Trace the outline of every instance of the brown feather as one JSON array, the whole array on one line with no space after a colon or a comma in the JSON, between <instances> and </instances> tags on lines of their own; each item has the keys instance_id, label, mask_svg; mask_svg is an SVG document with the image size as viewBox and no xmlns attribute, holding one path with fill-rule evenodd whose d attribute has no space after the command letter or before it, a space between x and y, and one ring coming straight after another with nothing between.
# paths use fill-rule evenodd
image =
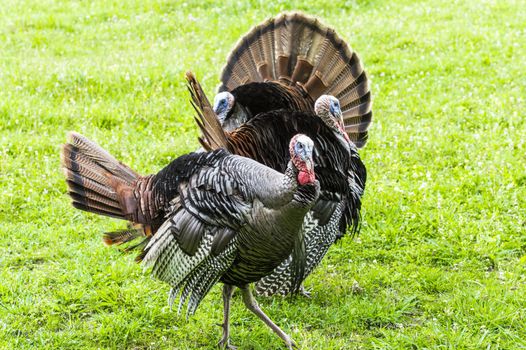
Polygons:
<instances>
[{"instance_id":1,"label":"brown feather","mask_svg":"<svg viewBox=\"0 0 526 350\"><path fill-rule=\"evenodd\" d=\"M117 197L115 192L110 188L88 178L84 177L78 173L74 173L68 169L64 169L63 171L66 177L67 182L69 187L72 188L72 192L81 193L84 188L97 193L114 201L117 201Z\"/></svg>"},{"instance_id":2,"label":"brown feather","mask_svg":"<svg viewBox=\"0 0 526 350\"><path fill-rule=\"evenodd\" d=\"M370 125L372 116L372 112L370 112L365 114L354 117L351 117L346 120L344 120L345 129L347 133L359 133L367 131L368 126Z\"/></svg>"},{"instance_id":3,"label":"brown feather","mask_svg":"<svg viewBox=\"0 0 526 350\"><path fill-rule=\"evenodd\" d=\"M80 188L75 185L70 186L68 182L69 191L69 195L75 200L80 202L84 199L88 201L96 202L106 206L111 207L115 209L121 209L119 203L106 197L86 188Z\"/></svg>"},{"instance_id":4,"label":"brown feather","mask_svg":"<svg viewBox=\"0 0 526 350\"><path fill-rule=\"evenodd\" d=\"M122 216L112 211L108 211L90 206L74 201L72 203L73 207L77 208L77 209L97 214L115 218L120 219L122 219Z\"/></svg>"},{"instance_id":5,"label":"brown feather","mask_svg":"<svg viewBox=\"0 0 526 350\"><path fill-rule=\"evenodd\" d=\"M116 208L112 206L109 206L99 202L88 199L90 198L82 197L74 193L70 193L71 198L72 196L73 203L77 203L85 206L91 209L88 211L93 212L92 209L97 210L101 210L105 212L113 214L113 216L118 218L123 219L122 212L120 208Z\"/></svg>"},{"instance_id":6,"label":"brown feather","mask_svg":"<svg viewBox=\"0 0 526 350\"><path fill-rule=\"evenodd\" d=\"M128 219L130 214L137 206L135 197L130 199L126 194L133 193L133 185L140 177L131 169L117 160L106 151L93 142L81 135L71 131L68 135L69 143L62 146L61 155L61 163L68 187L68 192L73 201L73 206L79 209L121 219Z\"/></svg>"},{"instance_id":7,"label":"brown feather","mask_svg":"<svg viewBox=\"0 0 526 350\"><path fill-rule=\"evenodd\" d=\"M103 235L103 240L104 244L109 245L120 245L131 241L136 239L140 237L144 237L145 236L142 230L134 228L129 229L121 230L120 231L108 232Z\"/></svg>"},{"instance_id":8,"label":"brown feather","mask_svg":"<svg viewBox=\"0 0 526 350\"><path fill-rule=\"evenodd\" d=\"M362 146L367 138L362 135L353 135L356 129L363 131L368 129L367 123L371 123L371 107L370 86L359 58L334 30L325 26L316 19L297 12L281 14L256 26L240 39L228 57L227 62L222 72L219 91L231 91L238 87L251 82L268 81L278 81L284 85L290 85L290 91L298 91L298 97L293 100L305 100L304 94L308 94L310 103L323 94L330 94L340 99L343 113L350 139L360 138L357 142ZM365 114L370 114L362 120L355 118ZM358 120L361 125L350 125ZM304 102L295 102L300 106L304 106ZM310 104L305 111L313 110ZM205 137L205 141L212 142Z\"/></svg>"},{"instance_id":9,"label":"brown feather","mask_svg":"<svg viewBox=\"0 0 526 350\"><path fill-rule=\"evenodd\" d=\"M68 137L69 143L74 146L87 157L96 160L98 164L99 164L117 176L131 184L139 175L129 167L117 160L110 154L92 141L75 132L69 132Z\"/></svg>"},{"instance_id":10,"label":"brown feather","mask_svg":"<svg viewBox=\"0 0 526 350\"><path fill-rule=\"evenodd\" d=\"M356 87L360 83L367 79L364 72L363 67L356 54L354 52L345 67L340 71L338 76L334 80L330 88L325 92L338 98L339 98L343 95L348 91Z\"/></svg>"},{"instance_id":11,"label":"brown feather","mask_svg":"<svg viewBox=\"0 0 526 350\"><path fill-rule=\"evenodd\" d=\"M210 103L199 83L192 72L187 72L186 77L192 100L192 104L197 112L200 122L198 125L204 137L203 141L205 141L208 145L207 149L216 149L228 146L227 145L227 139L224 132Z\"/></svg>"},{"instance_id":12,"label":"brown feather","mask_svg":"<svg viewBox=\"0 0 526 350\"><path fill-rule=\"evenodd\" d=\"M351 105L370 92L369 83L367 79L360 79L363 81L358 82L358 80L348 85L350 88L343 91L338 95L335 96L340 100L340 105L344 107Z\"/></svg>"}]
</instances>

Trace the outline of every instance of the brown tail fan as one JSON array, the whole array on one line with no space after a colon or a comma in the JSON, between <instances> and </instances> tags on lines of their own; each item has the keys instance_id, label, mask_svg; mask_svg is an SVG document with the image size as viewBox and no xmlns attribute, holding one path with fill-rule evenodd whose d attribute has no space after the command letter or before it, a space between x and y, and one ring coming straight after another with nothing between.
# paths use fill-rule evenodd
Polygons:
<instances>
[{"instance_id":1,"label":"brown tail fan","mask_svg":"<svg viewBox=\"0 0 526 350\"><path fill-rule=\"evenodd\" d=\"M61 153L61 165L67 181L69 194L75 207L82 210L122 219L127 219L128 207L132 200L127 198L126 193L132 193L132 185L140 176L125 165L121 163L103 149L80 134L72 132L68 136L69 142L63 145Z\"/></svg>"},{"instance_id":2,"label":"brown tail fan","mask_svg":"<svg viewBox=\"0 0 526 350\"><path fill-rule=\"evenodd\" d=\"M314 101L323 94L329 94L339 98L342 109L346 130L350 138L360 148L367 142L367 131L372 119L370 86L365 72L358 56L333 30L320 23L318 19L296 12L281 14L275 18L271 18L256 26L243 37L239 41L228 57L226 66L222 69L220 91L231 91L239 86L253 82L276 81L289 86L294 86L310 95Z\"/></svg>"}]
</instances>

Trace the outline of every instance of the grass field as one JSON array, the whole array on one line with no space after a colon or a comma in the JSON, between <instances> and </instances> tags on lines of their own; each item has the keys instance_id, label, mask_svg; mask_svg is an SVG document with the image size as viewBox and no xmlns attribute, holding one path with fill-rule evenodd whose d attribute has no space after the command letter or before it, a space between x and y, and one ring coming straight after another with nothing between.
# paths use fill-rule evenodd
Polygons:
<instances>
[{"instance_id":1,"label":"grass field","mask_svg":"<svg viewBox=\"0 0 526 350\"><path fill-rule=\"evenodd\" d=\"M297 341L302 349L420 349L526 349L526 19L526 7L522 1L350 1L338 5L334 0L307 1L295 9L317 15L339 32L360 55L373 82L374 118L368 145L361 152L369 174L364 202L362 231L357 239L345 239L331 250L321 266L305 283L312 292L311 300L283 298L259 299L263 309ZM222 304L217 285L188 322L166 306L168 286L150 278L129 256L102 245L101 232L123 227L123 223L74 210L69 203L57 156L68 130L75 130L94 140L129 165L145 174L158 170L170 160L197 147L195 128L184 80L184 72L192 68L212 96L227 54L241 35L263 19L293 7L282 1L221 2L220 7L211 1L37 1L3 0L0 10L0 349L179 349L214 348L220 336ZM242 349L270 349L283 347L281 341L245 309L236 293L233 306L232 341Z\"/></svg>"}]
</instances>

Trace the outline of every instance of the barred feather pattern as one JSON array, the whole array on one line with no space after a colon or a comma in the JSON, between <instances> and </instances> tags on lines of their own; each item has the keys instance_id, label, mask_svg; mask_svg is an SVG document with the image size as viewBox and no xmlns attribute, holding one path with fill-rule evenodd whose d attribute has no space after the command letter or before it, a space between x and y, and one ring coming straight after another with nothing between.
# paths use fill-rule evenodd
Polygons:
<instances>
[{"instance_id":1,"label":"barred feather pattern","mask_svg":"<svg viewBox=\"0 0 526 350\"><path fill-rule=\"evenodd\" d=\"M127 213L122 210L121 202L117 188L128 188L139 179L139 175L113 157L98 145L79 134L72 132L68 134L69 143L63 145L61 152L61 164L68 186L68 191L73 201L73 206L79 209L103 215L124 219Z\"/></svg>"},{"instance_id":2,"label":"barred feather pattern","mask_svg":"<svg viewBox=\"0 0 526 350\"><path fill-rule=\"evenodd\" d=\"M73 201L73 206L82 210L116 218L128 220L136 224L147 224L139 230L144 230L143 234L148 236L158 228L164 220L163 213L168 202L165 197L171 198L174 194L174 188L163 187L161 191L156 192L154 187L159 184L158 177L148 176L141 176L127 166L116 159L94 142L75 132L70 132L68 136L69 142L62 146L61 157L61 164L68 186L68 192ZM124 230L117 233L108 233L103 240L108 244L117 244L127 242L142 235L137 230L134 235L131 231Z\"/></svg>"},{"instance_id":3,"label":"barred feather pattern","mask_svg":"<svg viewBox=\"0 0 526 350\"><path fill-rule=\"evenodd\" d=\"M306 217L305 238L306 253L305 268L304 275L308 276L319 264L328 251L330 247L337 239L340 220L341 220L344 203L340 203L335 211L333 212L329 221L326 225L318 225L316 220L312 217L311 213ZM271 274L264 277L255 284L256 293L263 296L280 295L287 295L297 291L294 285L294 278L292 268L292 259L289 257L279 265Z\"/></svg>"},{"instance_id":4,"label":"barred feather pattern","mask_svg":"<svg viewBox=\"0 0 526 350\"><path fill-rule=\"evenodd\" d=\"M342 107L345 130L352 141L359 149L366 144L368 136L367 132L372 120L372 105L369 81L358 56L333 29L325 26L317 19L298 12L283 13L256 26L241 38L227 59L227 63L221 72L221 83L217 91L230 91L235 98L236 104L243 105L241 109L234 108L224 122L234 128L230 120L245 121L263 112L280 109L291 109L308 112L313 112L313 101L323 94L330 94L339 99ZM248 114L240 118L239 113Z\"/></svg>"},{"instance_id":5,"label":"barred feather pattern","mask_svg":"<svg viewBox=\"0 0 526 350\"><path fill-rule=\"evenodd\" d=\"M233 263L236 251L236 239L231 240L223 251L217 255L212 254L212 246L217 230L212 228L207 230L196 252L192 255L187 254L180 248L173 230L177 225L177 221L181 215L189 215L182 210L180 215L176 215L167 221L163 225L145 248L148 252L143 260L144 268L152 267L152 275L157 278L169 284L172 288L169 295L170 307L179 296L178 312L181 312L185 304L187 304L187 317L193 314L204 297L221 276Z\"/></svg>"}]
</instances>

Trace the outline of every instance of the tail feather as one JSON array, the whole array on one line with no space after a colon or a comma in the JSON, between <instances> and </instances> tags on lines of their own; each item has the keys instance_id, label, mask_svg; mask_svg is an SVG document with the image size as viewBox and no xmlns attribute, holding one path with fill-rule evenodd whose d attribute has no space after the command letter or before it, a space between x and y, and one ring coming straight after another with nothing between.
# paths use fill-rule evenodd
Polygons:
<instances>
[{"instance_id":1,"label":"tail feather","mask_svg":"<svg viewBox=\"0 0 526 350\"><path fill-rule=\"evenodd\" d=\"M371 105L370 101L367 100L362 102L361 98L359 101L358 99L358 104L349 106L345 112L343 112L343 116L344 122L347 121L347 125L349 123L349 119L355 117L363 116L364 115L371 112Z\"/></svg>"},{"instance_id":2,"label":"tail feather","mask_svg":"<svg viewBox=\"0 0 526 350\"><path fill-rule=\"evenodd\" d=\"M123 219L122 213L118 213L118 214L114 212L96 208L90 205L83 201L83 202L72 201L72 206L76 208L77 209L89 212L96 214L115 218L119 219Z\"/></svg>"},{"instance_id":3,"label":"tail feather","mask_svg":"<svg viewBox=\"0 0 526 350\"><path fill-rule=\"evenodd\" d=\"M94 160L82 153L83 151L70 144L64 144L62 147L61 158L61 162L63 166L63 170L67 178L67 170L74 173L81 173L86 177L100 184L104 184L107 180L107 176L112 174Z\"/></svg>"},{"instance_id":4,"label":"tail feather","mask_svg":"<svg viewBox=\"0 0 526 350\"><path fill-rule=\"evenodd\" d=\"M314 100L323 94L331 94L340 100L345 123L348 127L347 131L351 140L356 139L365 140L361 132L366 134L371 120L371 100L369 83L359 58L334 30L323 25L318 20L299 13L283 13L275 18L270 19L255 27L240 40L227 59L227 63L222 72L219 91L231 91L237 87L251 82L278 81L286 85L292 86L307 94ZM358 118L359 125L354 124L357 116L370 114L362 119ZM364 143L357 143L358 147L363 147Z\"/></svg>"},{"instance_id":5,"label":"tail feather","mask_svg":"<svg viewBox=\"0 0 526 350\"><path fill-rule=\"evenodd\" d=\"M203 135L199 140L202 145L205 149L210 150L227 147L227 138L217 117L211 105L200 84L191 71L186 73L186 77L188 84L188 89L191 95L192 101L192 105L199 116L195 119Z\"/></svg>"},{"instance_id":6,"label":"tail feather","mask_svg":"<svg viewBox=\"0 0 526 350\"><path fill-rule=\"evenodd\" d=\"M299 37L297 53L297 58L292 75L292 81L302 85L306 84L312 73L314 67L312 62L315 62L317 51L312 48L319 47L317 41L321 40L321 36L317 36L313 30L317 25L317 19L305 18L306 23L301 33L299 33Z\"/></svg>"},{"instance_id":7,"label":"tail feather","mask_svg":"<svg viewBox=\"0 0 526 350\"><path fill-rule=\"evenodd\" d=\"M86 195L78 194L74 192L70 192L70 196L72 200L76 202L89 204L93 206L97 206L99 209L103 209L109 212L114 212L117 214L121 214L121 209L119 205L113 202L108 201L104 198L100 198L100 196L93 194Z\"/></svg>"},{"instance_id":8,"label":"tail feather","mask_svg":"<svg viewBox=\"0 0 526 350\"><path fill-rule=\"evenodd\" d=\"M122 217L122 210L119 208L114 208L116 207L106 205L97 201L92 200L86 197L81 196L74 193L70 193L74 205L77 203L81 205L86 206L95 210L102 211L106 213L111 214L115 217Z\"/></svg>"},{"instance_id":9,"label":"tail feather","mask_svg":"<svg viewBox=\"0 0 526 350\"><path fill-rule=\"evenodd\" d=\"M292 23L288 22L285 17L278 17L276 21L275 29L277 33L276 38L277 69L278 80L282 82L289 83L291 80L290 74L291 70L290 68L292 64L295 57L291 57L291 52L292 48L291 39L292 30L291 29Z\"/></svg>"},{"instance_id":10,"label":"tail feather","mask_svg":"<svg viewBox=\"0 0 526 350\"><path fill-rule=\"evenodd\" d=\"M365 78L365 74L362 74L362 78L357 79L355 82L348 84L347 88L335 94L339 100L340 104L343 108L347 109L358 102L360 102L360 99L364 99L364 102L370 102L370 97L366 95L370 93L369 81Z\"/></svg>"},{"instance_id":11,"label":"tail feather","mask_svg":"<svg viewBox=\"0 0 526 350\"><path fill-rule=\"evenodd\" d=\"M68 187L68 192L73 201L73 206L79 209L103 215L122 219L126 218L118 192L124 188L129 190L139 177L132 169L121 163L98 145L79 134L72 132L68 136L68 143L63 145L61 153L61 163Z\"/></svg>"},{"instance_id":12,"label":"tail feather","mask_svg":"<svg viewBox=\"0 0 526 350\"><path fill-rule=\"evenodd\" d=\"M143 230L135 228L128 229L110 232L104 233L103 240L106 245L120 245L134 240L140 237L145 237Z\"/></svg>"},{"instance_id":13,"label":"tail feather","mask_svg":"<svg viewBox=\"0 0 526 350\"><path fill-rule=\"evenodd\" d=\"M72 198L76 198L77 197L81 198L85 197L95 202L111 207L116 208L121 208L117 201L102 195L94 191L90 190L86 188L79 187L76 183L69 183L69 193Z\"/></svg>"},{"instance_id":14,"label":"tail feather","mask_svg":"<svg viewBox=\"0 0 526 350\"><path fill-rule=\"evenodd\" d=\"M370 112L365 114L364 114L354 117L352 117L347 120L345 125L345 129L349 132L357 133L366 132L367 128L367 127L370 123L372 118L372 113Z\"/></svg>"},{"instance_id":15,"label":"tail feather","mask_svg":"<svg viewBox=\"0 0 526 350\"><path fill-rule=\"evenodd\" d=\"M136 172L116 159L105 150L92 141L75 132L70 132L68 136L70 144L76 148L88 158L92 160L97 164L106 169L114 175L122 180L125 180L128 184L132 184L139 176Z\"/></svg>"},{"instance_id":16,"label":"tail feather","mask_svg":"<svg viewBox=\"0 0 526 350\"><path fill-rule=\"evenodd\" d=\"M76 172L69 169L64 169L63 171L66 177L69 187L70 191L82 195L85 191L94 192L118 204L116 194L114 189L104 184L102 184L90 178L85 174L81 172Z\"/></svg>"},{"instance_id":17,"label":"tail feather","mask_svg":"<svg viewBox=\"0 0 526 350\"><path fill-rule=\"evenodd\" d=\"M341 98L348 90L352 89L357 85L363 81L367 79L363 68L358 57L355 53L351 53L349 60L343 69L339 73L329 88L326 92L326 94L330 94L339 98Z\"/></svg>"},{"instance_id":18,"label":"tail feather","mask_svg":"<svg viewBox=\"0 0 526 350\"><path fill-rule=\"evenodd\" d=\"M270 30L264 31L261 30L261 26L256 26L245 38L245 44L251 53L256 66L256 70L259 74L259 76L256 75L256 81L262 80L267 81L275 80L276 78L274 74L274 32ZM260 39L249 43L248 37L259 37Z\"/></svg>"},{"instance_id":19,"label":"tail feather","mask_svg":"<svg viewBox=\"0 0 526 350\"><path fill-rule=\"evenodd\" d=\"M238 59L242 64L243 75L242 78L248 81L261 81L262 79L258 71L256 63L257 53L253 51L249 45L248 46L249 49L244 51L240 53Z\"/></svg>"}]
</instances>

